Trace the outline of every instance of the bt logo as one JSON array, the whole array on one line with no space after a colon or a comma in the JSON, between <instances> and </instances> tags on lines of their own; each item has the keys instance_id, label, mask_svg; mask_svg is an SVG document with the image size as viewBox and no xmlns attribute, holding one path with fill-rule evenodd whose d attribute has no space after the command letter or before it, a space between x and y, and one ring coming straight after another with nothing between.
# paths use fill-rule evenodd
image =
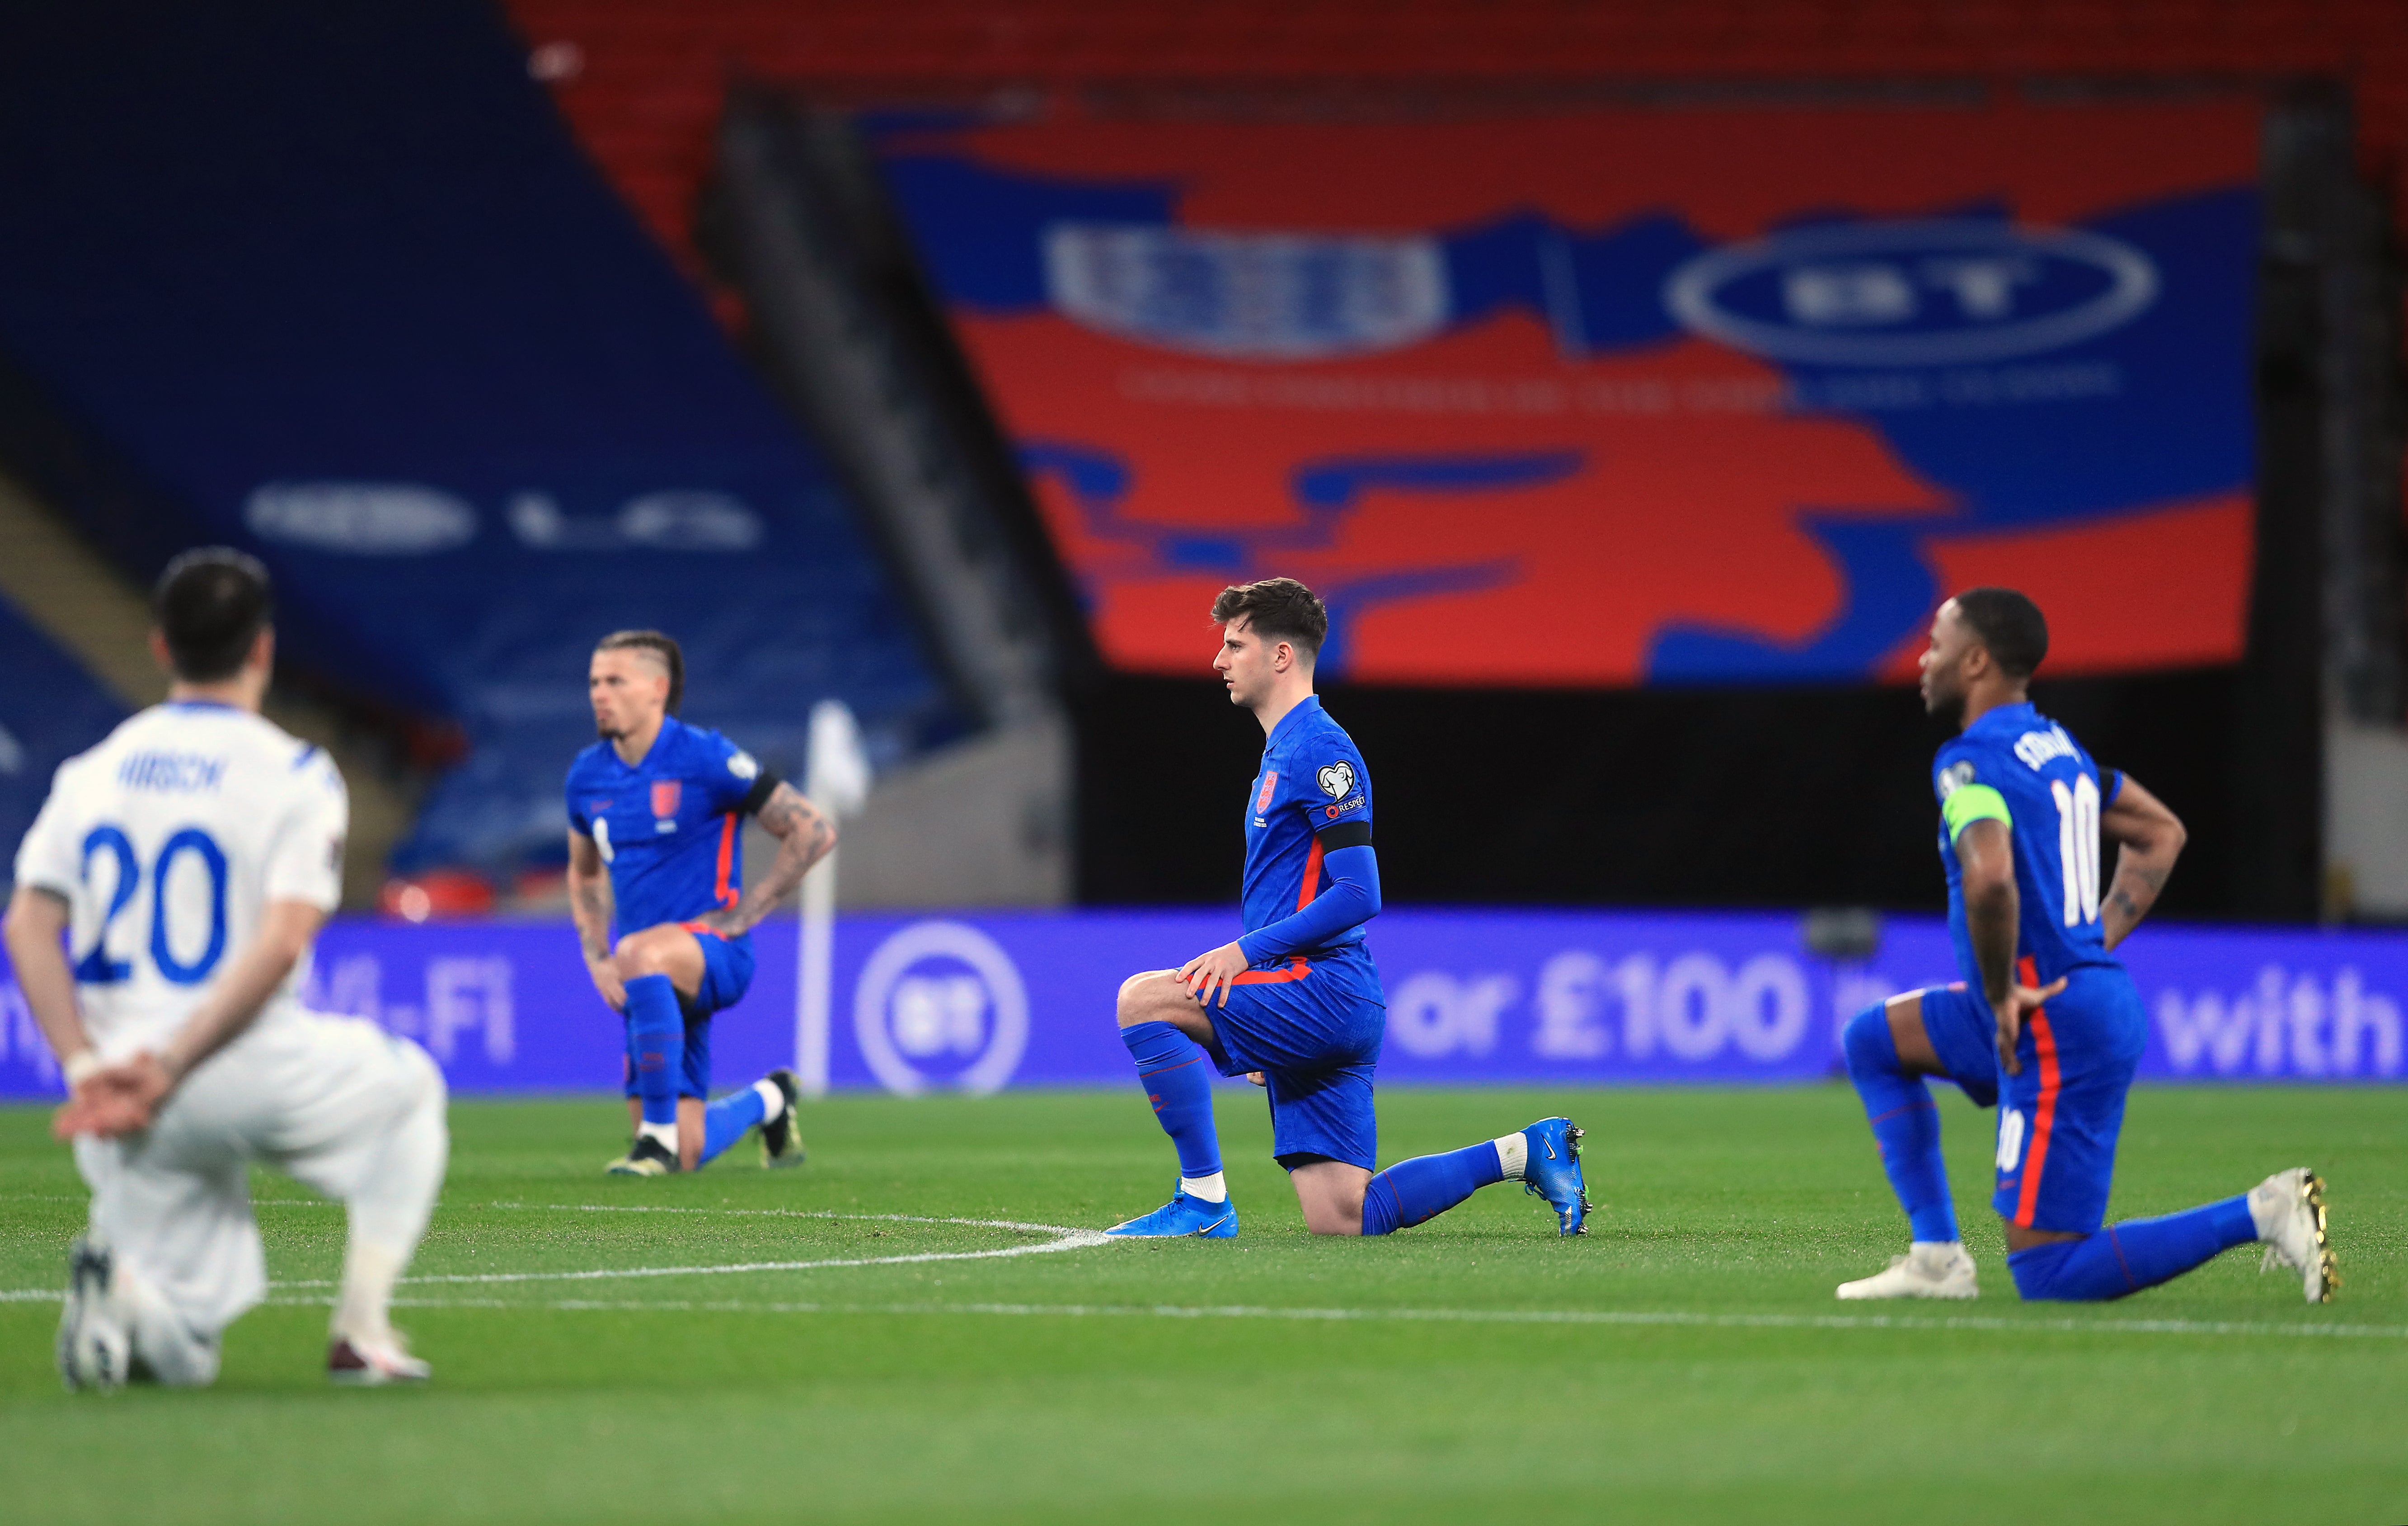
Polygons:
<instances>
[{"instance_id":1,"label":"bt logo","mask_svg":"<svg viewBox=\"0 0 2408 1526\"><path fill-rule=\"evenodd\" d=\"M2160 286L2156 266L2144 252L2121 240L2086 231L1967 220L1852 223L1802 229L1709 252L1677 267L1667 281L1662 299L1674 319L1697 334L1776 360L1828 366L1914 366L1979 364L2070 346L2123 325L2155 304Z\"/></svg>"},{"instance_id":2,"label":"bt logo","mask_svg":"<svg viewBox=\"0 0 2408 1526\"><path fill-rule=\"evenodd\" d=\"M1023 979L1010 956L986 934L965 923L939 920L914 923L895 932L871 954L855 986L854 1032L868 1069L889 1091L910 1096L934 1087L950 1087L974 1094L991 1093L1008 1083L1025 1053L1028 1036L1028 1001Z\"/></svg>"},{"instance_id":3,"label":"bt logo","mask_svg":"<svg viewBox=\"0 0 2408 1526\"><path fill-rule=\"evenodd\" d=\"M985 983L975 973L945 974L912 974L898 980L890 1000L891 1026L896 1050L915 1061L948 1055L976 1056L985 1045L986 1015L990 1002Z\"/></svg>"}]
</instances>

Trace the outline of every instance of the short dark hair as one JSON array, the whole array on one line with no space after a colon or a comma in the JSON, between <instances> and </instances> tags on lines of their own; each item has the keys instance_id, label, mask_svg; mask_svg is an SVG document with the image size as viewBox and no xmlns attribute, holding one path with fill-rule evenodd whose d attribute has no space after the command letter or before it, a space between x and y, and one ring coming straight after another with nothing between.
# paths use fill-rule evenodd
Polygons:
<instances>
[{"instance_id":1,"label":"short dark hair","mask_svg":"<svg viewBox=\"0 0 2408 1526\"><path fill-rule=\"evenodd\" d=\"M1961 616L2006 675L2016 680L2028 679L2043 660L2048 649L2048 629L2040 607L2021 592L2002 587L1985 586L1969 589L1954 597Z\"/></svg>"},{"instance_id":2,"label":"short dark hair","mask_svg":"<svg viewBox=\"0 0 2408 1526\"><path fill-rule=\"evenodd\" d=\"M196 683L220 682L239 672L260 632L270 625L273 615L272 585L266 569L255 558L232 547L215 546L192 550L176 556L161 574L153 591L153 616L167 647L172 670L178 679Z\"/></svg>"},{"instance_id":3,"label":"short dark hair","mask_svg":"<svg viewBox=\"0 0 2408 1526\"><path fill-rule=\"evenodd\" d=\"M1278 577L1224 588L1213 603L1211 616L1215 624L1226 625L1242 617L1254 632L1270 641L1284 640L1303 650L1309 659L1316 655L1327 634L1328 619L1326 606L1302 583L1291 578Z\"/></svg>"},{"instance_id":4,"label":"short dark hair","mask_svg":"<svg viewBox=\"0 0 2408 1526\"><path fill-rule=\"evenodd\" d=\"M612 632L597 642L595 651L634 650L651 652L664 663L670 680L666 710L674 716L681 702L684 676L681 650L674 639L657 630L631 629Z\"/></svg>"}]
</instances>

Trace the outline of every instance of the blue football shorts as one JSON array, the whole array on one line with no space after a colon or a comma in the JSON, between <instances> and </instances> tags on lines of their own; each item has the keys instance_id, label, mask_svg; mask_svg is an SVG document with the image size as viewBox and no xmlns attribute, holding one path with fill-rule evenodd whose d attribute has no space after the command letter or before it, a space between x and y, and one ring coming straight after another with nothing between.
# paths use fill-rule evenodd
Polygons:
<instances>
[{"instance_id":1,"label":"blue football shorts","mask_svg":"<svg viewBox=\"0 0 2408 1526\"><path fill-rule=\"evenodd\" d=\"M2145 1010L2128 974L2119 966L2085 966L2069 972L2067 989L2029 1015L2017 1042L2018 1074L2002 1074L1996 1059L1994 1018L1985 1000L1960 985L1922 991L1925 1029L1949 1075L1979 1104L1999 1106L1994 1208L2001 1216L2026 1228L2089 1234L2103 1226L2126 1099L2147 1039ZM2028 984L2037 977L2028 967L2021 976Z\"/></svg>"},{"instance_id":2,"label":"blue football shorts","mask_svg":"<svg viewBox=\"0 0 2408 1526\"><path fill-rule=\"evenodd\" d=\"M1961 983L1926 988L1920 992L1922 1018L1926 1033L1947 1075L1978 1106L1986 1108L1996 1104L2000 1074L1997 1059L1995 1017L1985 999Z\"/></svg>"},{"instance_id":3,"label":"blue football shorts","mask_svg":"<svg viewBox=\"0 0 2408 1526\"><path fill-rule=\"evenodd\" d=\"M1374 1170L1378 1151L1372 1079L1384 1032L1384 1001L1369 954L1348 951L1292 959L1274 968L1248 972L1228 988L1226 1004L1208 1009L1215 1034L1211 1056L1223 1075L1263 1072L1273 1123L1275 1158L1290 1169L1319 1157Z\"/></svg>"},{"instance_id":4,"label":"blue football shorts","mask_svg":"<svg viewBox=\"0 0 2408 1526\"><path fill-rule=\"evenodd\" d=\"M709 1098L710 1079L710 1016L743 998L754 972L754 957L749 936L729 939L696 922L680 924L694 933L702 953L704 969L701 984L694 996L678 993L684 1020L683 1061L679 1091L681 1097ZM630 1097L638 1095L630 1033L624 1092Z\"/></svg>"}]
</instances>

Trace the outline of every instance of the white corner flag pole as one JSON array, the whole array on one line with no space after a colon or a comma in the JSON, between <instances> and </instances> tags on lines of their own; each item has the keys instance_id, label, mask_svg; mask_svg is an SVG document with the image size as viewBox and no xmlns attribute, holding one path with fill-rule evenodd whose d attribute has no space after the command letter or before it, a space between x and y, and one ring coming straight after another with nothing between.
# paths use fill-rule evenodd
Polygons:
<instances>
[{"instance_id":1,"label":"white corner flag pole","mask_svg":"<svg viewBox=\"0 0 2408 1526\"><path fill-rule=\"evenodd\" d=\"M812 1099L823 1098L828 1089L833 930L838 849L833 849L807 876L801 888L801 916L797 948L797 990L795 1068L801 1095Z\"/></svg>"},{"instance_id":2,"label":"white corner flag pole","mask_svg":"<svg viewBox=\"0 0 2408 1526\"><path fill-rule=\"evenodd\" d=\"M829 1085L830 1021L838 849L833 848L803 881L797 949L795 1067L801 1093L814 1099L824 1096ZM827 699L815 705L810 716L805 792L817 807L833 818L856 813L866 801L871 776L853 715L840 700Z\"/></svg>"}]
</instances>

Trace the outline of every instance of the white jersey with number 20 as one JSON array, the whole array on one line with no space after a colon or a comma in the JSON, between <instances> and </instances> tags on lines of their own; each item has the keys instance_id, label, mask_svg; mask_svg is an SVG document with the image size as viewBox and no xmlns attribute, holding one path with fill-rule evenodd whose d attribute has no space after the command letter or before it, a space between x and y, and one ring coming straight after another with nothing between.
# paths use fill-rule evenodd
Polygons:
<instances>
[{"instance_id":1,"label":"white jersey with number 20","mask_svg":"<svg viewBox=\"0 0 2408 1526\"><path fill-rule=\"evenodd\" d=\"M266 903L289 899L331 911L338 903L349 799L340 773L326 754L251 713L215 703L170 700L129 718L98 745L63 764L15 861L15 884L60 893L72 908L68 948L88 1034L105 1058L157 1047L174 1033L238 953L257 936ZM255 1021L263 1028L292 1013L309 963L306 955Z\"/></svg>"}]
</instances>

